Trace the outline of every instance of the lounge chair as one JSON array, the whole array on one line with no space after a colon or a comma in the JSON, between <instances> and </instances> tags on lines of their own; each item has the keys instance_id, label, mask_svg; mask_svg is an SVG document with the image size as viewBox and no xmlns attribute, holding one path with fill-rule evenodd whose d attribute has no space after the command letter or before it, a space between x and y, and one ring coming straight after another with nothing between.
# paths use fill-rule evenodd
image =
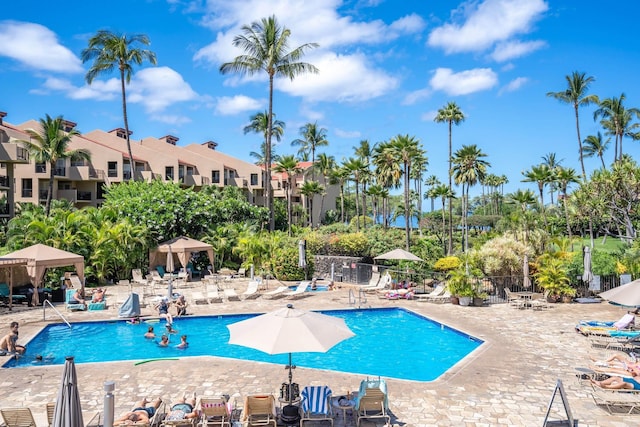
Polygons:
<instances>
[{"instance_id":1,"label":"lounge chair","mask_svg":"<svg viewBox=\"0 0 640 427\"><path fill-rule=\"evenodd\" d=\"M8 284L4 283L0 283L0 299L5 300L8 302L10 294L10 290ZM28 302L28 299L26 295L14 294L12 296L12 301L13 303L17 303Z\"/></svg>"},{"instance_id":2,"label":"lounge chair","mask_svg":"<svg viewBox=\"0 0 640 427\"><path fill-rule=\"evenodd\" d=\"M213 303L219 303L223 302L223 300L222 296L221 296L217 286L208 286L206 295L208 302Z\"/></svg>"},{"instance_id":3,"label":"lounge chair","mask_svg":"<svg viewBox=\"0 0 640 427\"><path fill-rule=\"evenodd\" d=\"M67 289L66 292L65 306L68 311L82 311L87 310L87 305L76 302L73 298L74 293L75 295L76 289Z\"/></svg>"},{"instance_id":4,"label":"lounge chair","mask_svg":"<svg viewBox=\"0 0 640 427\"><path fill-rule=\"evenodd\" d=\"M364 291L368 293L378 292L379 291L384 290L390 287L392 280L391 276L387 273L386 272L380 279L377 285L373 287L367 287L363 288Z\"/></svg>"},{"instance_id":5,"label":"lounge chair","mask_svg":"<svg viewBox=\"0 0 640 427\"><path fill-rule=\"evenodd\" d=\"M302 417L300 421L300 426L302 427L305 421L318 421L325 420L330 422L333 427L333 417L331 401L331 389L327 386L306 386L301 393L301 399Z\"/></svg>"},{"instance_id":6,"label":"lounge chair","mask_svg":"<svg viewBox=\"0 0 640 427\"><path fill-rule=\"evenodd\" d=\"M236 293L235 289L231 288L226 288L228 289L224 289L224 294L227 300L230 301L240 301L240 296Z\"/></svg>"},{"instance_id":7,"label":"lounge chair","mask_svg":"<svg viewBox=\"0 0 640 427\"><path fill-rule=\"evenodd\" d=\"M307 281L303 281L301 282L300 282L296 289L293 291L288 292L284 292L284 294L287 298L296 299L302 297L305 293L308 287L310 286L311 282Z\"/></svg>"},{"instance_id":8,"label":"lounge chair","mask_svg":"<svg viewBox=\"0 0 640 427\"><path fill-rule=\"evenodd\" d=\"M0 413L4 421L3 426L10 427L37 427L32 413L29 407L23 407L21 408L8 408L0 409Z\"/></svg>"},{"instance_id":9,"label":"lounge chair","mask_svg":"<svg viewBox=\"0 0 640 427\"><path fill-rule=\"evenodd\" d=\"M367 380L361 382L358 396L356 400L355 408L357 421L355 425L360 426L361 421L365 419L384 419L386 424L390 424L390 417L388 414L388 399L386 382L382 379L376 380Z\"/></svg>"},{"instance_id":10,"label":"lounge chair","mask_svg":"<svg viewBox=\"0 0 640 427\"><path fill-rule=\"evenodd\" d=\"M513 295L513 294L509 288L504 288L505 295L506 299L510 306L517 308L523 308L525 307L524 302L524 300L516 295Z\"/></svg>"},{"instance_id":11,"label":"lounge chair","mask_svg":"<svg viewBox=\"0 0 640 427\"><path fill-rule=\"evenodd\" d=\"M445 288L441 294L437 295L432 295L434 296L429 295L426 299L427 302L439 303L443 303L450 302L451 298L451 294L448 288L445 285Z\"/></svg>"},{"instance_id":12,"label":"lounge chair","mask_svg":"<svg viewBox=\"0 0 640 427\"><path fill-rule=\"evenodd\" d=\"M132 282L135 283L142 285L148 285L148 281L143 275L140 269L132 269Z\"/></svg>"},{"instance_id":13,"label":"lounge chair","mask_svg":"<svg viewBox=\"0 0 640 427\"><path fill-rule=\"evenodd\" d=\"M273 427L277 427L277 423L275 405L275 399L273 395L248 395L245 399L241 420L243 421L245 427L273 425Z\"/></svg>"},{"instance_id":14,"label":"lounge chair","mask_svg":"<svg viewBox=\"0 0 640 427\"><path fill-rule=\"evenodd\" d=\"M266 292L263 293L263 298L272 299L274 299L284 297L284 293L290 289L286 286L279 286L279 287L273 290Z\"/></svg>"},{"instance_id":15,"label":"lounge chair","mask_svg":"<svg viewBox=\"0 0 640 427\"><path fill-rule=\"evenodd\" d=\"M592 389L591 394L596 405L603 407L611 414L619 414L624 413L628 414L637 413L640 408L640 391L628 389L607 389L600 387L594 383L590 382Z\"/></svg>"},{"instance_id":16,"label":"lounge chair","mask_svg":"<svg viewBox=\"0 0 640 427\"><path fill-rule=\"evenodd\" d=\"M257 281L250 281L247 288L245 292L244 292L240 295L242 299L246 300L249 299L255 299L257 298L261 295L258 291L259 282Z\"/></svg>"},{"instance_id":17,"label":"lounge chair","mask_svg":"<svg viewBox=\"0 0 640 427\"><path fill-rule=\"evenodd\" d=\"M51 427L53 426L53 421L55 413L55 402L50 402L46 404L46 410L48 426Z\"/></svg>"},{"instance_id":18,"label":"lounge chair","mask_svg":"<svg viewBox=\"0 0 640 427\"><path fill-rule=\"evenodd\" d=\"M429 298L434 297L441 295L445 292L447 286L443 283L438 283L434 289L430 292L425 294L415 294L413 298L419 301L428 301Z\"/></svg>"},{"instance_id":19,"label":"lounge chair","mask_svg":"<svg viewBox=\"0 0 640 427\"><path fill-rule=\"evenodd\" d=\"M239 268L238 272L231 277L236 278L245 278L246 276L246 269L244 268Z\"/></svg>"},{"instance_id":20,"label":"lounge chair","mask_svg":"<svg viewBox=\"0 0 640 427\"><path fill-rule=\"evenodd\" d=\"M381 276L379 272L372 272L372 275L367 285L362 286L362 289L373 288L374 288L379 284Z\"/></svg>"},{"instance_id":21,"label":"lounge chair","mask_svg":"<svg viewBox=\"0 0 640 427\"><path fill-rule=\"evenodd\" d=\"M198 305L199 304L207 304L208 302L207 296L206 298L203 293L199 291L193 291L191 295L191 298L194 304Z\"/></svg>"},{"instance_id":22,"label":"lounge chair","mask_svg":"<svg viewBox=\"0 0 640 427\"><path fill-rule=\"evenodd\" d=\"M218 426L223 427L227 426L231 427L231 409L228 402L224 397L214 398L202 397L200 400L199 405L202 416L198 425L202 427Z\"/></svg>"}]
</instances>

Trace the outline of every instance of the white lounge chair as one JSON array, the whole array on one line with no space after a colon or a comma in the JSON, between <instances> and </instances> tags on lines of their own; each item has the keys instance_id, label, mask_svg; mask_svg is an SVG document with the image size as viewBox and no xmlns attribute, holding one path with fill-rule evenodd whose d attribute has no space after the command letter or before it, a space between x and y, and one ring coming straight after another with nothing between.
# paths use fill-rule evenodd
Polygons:
<instances>
[{"instance_id":1,"label":"white lounge chair","mask_svg":"<svg viewBox=\"0 0 640 427\"><path fill-rule=\"evenodd\" d=\"M257 281L250 281L246 290L241 294L241 298L244 300L251 299L255 299L259 297L260 293L258 292L258 288L259 282Z\"/></svg>"},{"instance_id":2,"label":"white lounge chair","mask_svg":"<svg viewBox=\"0 0 640 427\"><path fill-rule=\"evenodd\" d=\"M199 304L207 304L208 302L208 298L204 296L205 295L201 292L197 291L193 291L191 295L191 298L194 304L198 305Z\"/></svg>"},{"instance_id":3,"label":"white lounge chair","mask_svg":"<svg viewBox=\"0 0 640 427\"><path fill-rule=\"evenodd\" d=\"M298 298L304 295L304 294L309 286L310 286L311 282L307 281L304 281L299 284L295 290L290 292L285 292L284 295L289 298L294 299Z\"/></svg>"},{"instance_id":4,"label":"white lounge chair","mask_svg":"<svg viewBox=\"0 0 640 427\"><path fill-rule=\"evenodd\" d=\"M379 282L378 283L375 287L366 287L365 286L364 291L370 293L379 291L384 290L390 287L392 280L391 276L387 273L381 277Z\"/></svg>"},{"instance_id":5,"label":"white lounge chair","mask_svg":"<svg viewBox=\"0 0 640 427\"><path fill-rule=\"evenodd\" d=\"M370 288L375 288L379 284L381 276L379 272L373 272L371 277L367 285L365 285L361 288L365 289Z\"/></svg>"},{"instance_id":6,"label":"white lounge chair","mask_svg":"<svg viewBox=\"0 0 640 427\"><path fill-rule=\"evenodd\" d=\"M207 300L212 303L220 303L224 300L223 299L218 290L218 286L211 286L207 287Z\"/></svg>"},{"instance_id":7,"label":"white lounge chair","mask_svg":"<svg viewBox=\"0 0 640 427\"><path fill-rule=\"evenodd\" d=\"M235 289L231 288L226 288L228 289L224 289L224 294L227 300L230 301L238 301L240 300L240 296L236 293Z\"/></svg>"},{"instance_id":8,"label":"white lounge chair","mask_svg":"<svg viewBox=\"0 0 640 427\"><path fill-rule=\"evenodd\" d=\"M263 298L272 299L281 298L279 297L284 297L284 293L290 289L286 286L279 286L279 287L273 290L266 292L263 293Z\"/></svg>"}]
</instances>

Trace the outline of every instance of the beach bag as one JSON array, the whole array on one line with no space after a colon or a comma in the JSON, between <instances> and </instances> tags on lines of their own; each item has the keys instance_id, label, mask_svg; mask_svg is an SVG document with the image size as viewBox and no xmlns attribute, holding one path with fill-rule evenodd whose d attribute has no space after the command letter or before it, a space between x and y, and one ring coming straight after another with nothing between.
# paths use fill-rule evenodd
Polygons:
<instances>
[{"instance_id":1,"label":"beach bag","mask_svg":"<svg viewBox=\"0 0 640 427\"><path fill-rule=\"evenodd\" d=\"M290 399L289 383L282 383L280 394L280 400L290 402L288 401L293 401L297 399L300 395L299 386L296 382L291 384L291 389L292 395Z\"/></svg>"}]
</instances>

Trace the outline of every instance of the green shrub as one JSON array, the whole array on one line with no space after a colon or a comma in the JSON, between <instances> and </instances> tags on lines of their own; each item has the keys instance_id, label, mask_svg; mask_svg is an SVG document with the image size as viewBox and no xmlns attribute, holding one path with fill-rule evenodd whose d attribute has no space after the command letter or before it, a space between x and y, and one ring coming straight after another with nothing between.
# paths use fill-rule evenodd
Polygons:
<instances>
[{"instance_id":1,"label":"green shrub","mask_svg":"<svg viewBox=\"0 0 640 427\"><path fill-rule=\"evenodd\" d=\"M369 249L367 237L362 233L348 233L340 236L334 235L330 240L333 254L337 255L358 257L365 256L369 253L368 249Z\"/></svg>"},{"instance_id":2,"label":"green shrub","mask_svg":"<svg viewBox=\"0 0 640 427\"><path fill-rule=\"evenodd\" d=\"M448 271L456 269L462 265L462 261L458 257L454 256L449 256L442 258L438 259L434 265L434 269L438 271Z\"/></svg>"},{"instance_id":3,"label":"green shrub","mask_svg":"<svg viewBox=\"0 0 640 427\"><path fill-rule=\"evenodd\" d=\"M284 247L275 251L273 262L273 273L278 280L287 281L297 281L305 279L305 270L298 267L298 260L299 260L297 247ZM307 257L307 277L311 277L313 275L314 267L312 257Z\"/></svg>"}]
</instances>

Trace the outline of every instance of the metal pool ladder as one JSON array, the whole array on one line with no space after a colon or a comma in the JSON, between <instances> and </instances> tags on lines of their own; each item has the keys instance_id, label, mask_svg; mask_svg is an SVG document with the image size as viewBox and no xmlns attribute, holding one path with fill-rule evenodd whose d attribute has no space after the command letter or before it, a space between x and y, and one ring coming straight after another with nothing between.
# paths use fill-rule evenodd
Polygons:
<instances>
[{"instance_id":1,"label":"metal pool ladder","mask_svg":"<svg viewBox=\"0 0 640 427\"><path fill-rule=\"evenodd\" d=\"M367 299L366 294L363 289L359 289L358 291L358 295L357 300L353 289L349 289L349 305L355 306L357 302L357 308L362 308L362 304L366 304L367 303Z\"/></svg>"},{"instance_id":2,"label":"metal pool ladder","mask_svg":"<svg viewBox=\"0 0 640 427\"><path fill-rule=\"evenodd\" d=\"M72 328L71 324L66 319L59 310L57 310L49 300L45 299L44 301L43 299L43 321L46 320L46 308L47 304L51 307L66 324L69 328Z\"/></svg>"}]
</instances>

